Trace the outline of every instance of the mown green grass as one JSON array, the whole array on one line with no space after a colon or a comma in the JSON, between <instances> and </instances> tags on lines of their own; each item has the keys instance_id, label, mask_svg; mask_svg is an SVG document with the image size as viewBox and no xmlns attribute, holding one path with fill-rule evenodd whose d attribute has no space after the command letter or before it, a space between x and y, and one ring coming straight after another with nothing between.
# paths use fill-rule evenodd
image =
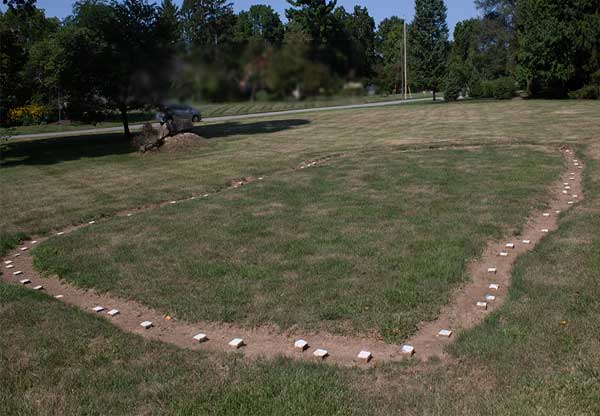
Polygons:
<instances>
[{"instance_id":1,"label":"mown green grass","mask_svg":"<svg viewBox=\"0 0 600 416\"><path fill-rule=\"evenodd\" d=\"M19 235L34 235L114 213L121 210L218 189L232 179L247 176L265 175L295 166L303 160L327 155L369 149L382 151L424 145L518 143L552 144L590 142L600 129L600 103L580 101L518 101L505 102L471 102L344 111L238 122L221 123L199 127L197 133L209 139L209 145L166 154L141 156L128 146L122 135L94 135L59 139L17 140L2 145L0 153L0 237L3 241L12 240Z\"/></svg>"},{"instance_id":2,"label":"mown green grass","mask_svg":"<svg viewBox=\"0 0 600 416\"><path fill-rule=\"evenodd\" d=\"M402 100L401 95L377 95L375 96L351 97L327 97L298 101L247 102L231 103L192 103L194 107L200 110L204 118L241 115L280 111L316 108L316 107L349 105ZM18 126L6 129L6 133L12 135L18 135L63 132L85 129L116 127L122 125L120 114L116 114L103 122L92 124L74 121L69 124L53 124L26 126ZM141 123L154 120L155 112L148 112L136 111L129 114L129 124ZM430 94L413 94L413 99L430 97Z\"/></svg>"},{"instance_id":3,"label":"mown green grass","mask_svg":"<svg viewBox=\"0 0 600 416\"><path fill-rule=\"evenodd\" d=\"M408 152L364 152L337 158L320 167L291 172L236 190L107 222L63 238L50 240L35 250L35 264L41 270L57 274L75 284L133 298L189 321L210 320L256 325L275 323L284 329L294 326L345 333L371 334L399 343L414 331L420 321L433 319L456 285L467 279L466 264L481 252L486 241L517 232L532 208L542 206L550 183L556 182L563 165L560 155L527 148L508 149L485 147L465 150L436 150Z\"/></svg>"},{"instance_id":4,"label":"mown green grass","mask_svg":"<svg viewBox=\"0 0 600 416\"><path fill-rule=\"evenodd\" d=\"M377 111L371 115L371 130L363 126L367 117L361 112L353 112L354 120L342 116L337 125L329 117L310 120L312 125L302 127L306 149L319 140L323 149L396 149L400 146L437 145L451 140L466 143L489 142L586 144L579 157L585 160L585 201L561 217L561 228L548 236L536 249L518 260L509 301L479 327L460 335L450 350L456 361L450 365L388 365L368 371L343 369L274 359L253 363L227 356L184 351L124 334L97 317L87 315L36 292L0 284L0 414L290 414L323 415L338 414L415 415L430 414L461 415L595 415L600 414L600 323L600 312L598 275L600 252L600 142L596 103L552 102L514 102L467 106L447 106L437 114L424 107L411 114L401 130L398 119ZM3 180L27 176L19 184L24 197L17 204L22 211L48 200L49 191L39 193L40 201L24 192L50 171L25 163L2 170ZM93 167L117 171L117 159L108 156L68 165L55 160L54 175L65 177L70 169L79 169L83 179ZM5 199L1 200L4 224L13 224L20 213L15 209L4 215ZM152 179L159 163L148 163L145 175ZM75 221L76 208L54 222ZM59 196L70 196L75 186L56 189ZM262 153L264 160L279 158L275 151ZM112 189L126 193L131 190L115 182ZM79 185L95 194L86 178ZM33 224L53 223L51 216ZM277 132L264 136L283 141ZM175 212L186 207L176 206L168 209ZM184 184L183 176L172 180ZM246 153L248 160L259 154ZM19 218L32 217L28 211ZM293 135L284 140L289 145ZM240 137L238 143L249 143Z\"/></svg>"},{"instance_id":5,"label":"mown green grass","mask_svg":"<svg viewBox=\"0 0 600 416\"><path fill-rule=\"evenodd\" d=\"M551 234L533 251L518 260L509 301L479 327L460 335L450 350L456 362L449 365L387 365L367 371L293 362L282 359L248 362L235 356L185 351L160 343L145 341L134 335L122 333L103 320L62 304L40 293L0 283L0 326L3 332L0 342L0 408L3 414L194 414L329 415L333 414L376 415L597 415L600 411L600 350L597 341L600 330L600 305L598 301L600 190L600 146L595 153L587 153L585 185L586 201L561 217L560 230ZM569 322L565 327L558 322L564 319Z\"/></svg>"}]
</instances>

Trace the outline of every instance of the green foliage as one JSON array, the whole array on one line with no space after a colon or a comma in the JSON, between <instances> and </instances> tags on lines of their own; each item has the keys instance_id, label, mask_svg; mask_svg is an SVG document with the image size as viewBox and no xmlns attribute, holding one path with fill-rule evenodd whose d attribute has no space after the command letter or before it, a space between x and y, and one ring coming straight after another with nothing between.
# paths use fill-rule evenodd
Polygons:
<instances>
[{"instance_id":1,"label":"green foliage","mask_svg":"<svg viewBox=\"0 0 600 416\"><path fill-rule=\"evenodd\" d=\"M507 99L514 97L516 89L516 81L510 77L504 77L493 80L479 80L474 83L469 94L474 98L484 98Z\"/></svg>"},{"instance_id":2,"label":"green foliage","mask_svg":"<svg viewBox=\"0 0 600 416\"><path fill-rule=\"evenodd\" d=\"M415 0L415 16L411 27L410 48L412 68L415 83L418 88L430 90L437 92L442 88L447 71L448 45L448 29L446 21L447 10L443 0Z\"/></svg>"},{"instance_id":3,"label":"green foliage","mask_svg":"<svg viewBox=\"0 0 600 416\"><path fill-rule=\"evenodd\" d=\"M444 99L447 101L456 101L460 95L464 88L463 75L461 69L458 65L450 65L448 77L445 84L444 95Z\"/></svg>"},{"instance_id":4,"label":"green foliage","mask_svg":"<svg viewBox=\"0 0 600 416\"><path fill-rule=\"evenodd\" d=\"M227 0L184 0L182 5L181 12L183 24L183 31L185 40L189 46L202 51L209 56L213 56L222 44L226 44L232 39L235 22L235 16L232 4L227 2Z\"/></svg>"},{"instance_id":5,"label":"green foliage","mask_svg":"<svg viewBox=\"0 0 600 416\"><path fill-rule=\"evenodd\" d=\"M544 92L549 92L556 96L564 96L568 90L579 89L589 81L592 74L600 68L600 3L592 0L522 0L518 4L519 68L522 76L527 82L529 95L537 95Z\"/></svg>"},{"instance_id":6,"label":"green foliage","mask_svg":"<svg viewBox=\"0 0 600 416\"><path fill-rule=\"evenodd\" d=\"M283 40L284 32L284 27L278 14L274 11L272 7L265 5L252 5L248 11L243 11L238 14L235 29L235 38L237 42L249 42L252 40L259 40L267 44L274 45L280 45Z\"/></svg>"}]
</instances>

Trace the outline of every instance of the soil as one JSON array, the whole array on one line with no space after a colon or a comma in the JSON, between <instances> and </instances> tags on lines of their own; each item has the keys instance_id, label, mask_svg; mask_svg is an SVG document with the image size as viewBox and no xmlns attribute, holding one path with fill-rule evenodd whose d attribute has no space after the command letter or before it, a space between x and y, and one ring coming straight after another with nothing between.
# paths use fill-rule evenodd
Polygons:
<instances>
[{"instance_id":1,"label":"soil","mask_svg":"<svg viewBox=\"0 0 600 416\"><path fill-rule=\"evenodd\" d=\"M199 349L211 352L240 351L248 358L285 356L303 360L320 361L346 366L359 366L366 367L406 359L409 355L402 354L400 346L369 338L331 335L323 332L304 332L298 328L282 331L274 326L246 328L215 322L186 322L173 319L136 302L118 298L109 294L101 294L69 285L57 276L44 277L34 269L29 250L23 252L20 248L34 245L33 241L26 241L2 259L3 281L15 284L26 278L32 281L25 286L32 288L43 284L43 291L52 296L62 295L59 300L77 307L108 320L123 330L152 339L170 343L182 348ZM541 211L533 213L521 235L501 242L489 242L481 258L469 265L472 280L453 294L451 302L445 306L437 319L430 322L423 322L419 329L406 343L413 346L415 350L414 358L424 361L435 359L446 363L452 359L444 350L457 334L478 324L488 315L499 308L506 299L510 285L512 267L518 255L532 250L547 233L541 230L547 229L549 233L558 228L558 219L562 213L584 198L581 180L582 165L576 166L573 151L564 147L560 149L568 162L568 171L563 174L560 183L553 187L553 197L545 217ZM264 178L260 177L232 181L227 189L236 188ZM304 162L294 169L310 168L325 162L332 157ZM369 364L356 358L361 350L371 351L373 357ZM308 342L309 348L304 351L294 350L294 342L301 338ZM246 345L237 350L227 344L236 337L243 338ZM485 300L486 294L494 295L497 299L487 302L487 309L478 308L475 303ZM330 354L323 360L312 355L317 348L326 349ZM66 234L92 224L83 224L68 227L60 232ZM201 332L206 333L209 339L201 344L192 337ZM437 333L444 328L453 331L450 337L441 336ZM36 237L37 244L48 238L61 238L57 233L51 236ZM121 313L111 318L106 312L112 309L118 309ZM154 326L145 330L140 324L144 321L151 321ZM4 260L13 260L14 268L6 270ZM100 304L106 309L96 314L91 309ZM171 201L143 208L150 209L178 201ZM567 194L563 194L564 184L568 182L571 188ZM489 284L498 284L498 290L489 289ZM126 211L117 215L133 215L134 211ZM509 252L507 257L498 256L501 251ZM497 268L496 273L489 273L487 268ZM14 276L13 271L23 271L22 275ZM507 248L506 243L513 243L515 248ZM530 240L530 244L524 244L522 240Z\"/></svg>"}]
</instances>

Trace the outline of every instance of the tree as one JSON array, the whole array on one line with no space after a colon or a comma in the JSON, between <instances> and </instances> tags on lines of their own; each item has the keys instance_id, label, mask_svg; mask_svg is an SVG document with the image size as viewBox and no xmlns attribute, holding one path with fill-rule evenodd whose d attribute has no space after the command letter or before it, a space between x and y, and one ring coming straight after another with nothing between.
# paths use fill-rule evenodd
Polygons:
<instances>
[{"instance_id":1,"label":"tree","mask_svg":"<svg viewBox=\"0 0 600 416\"><path fill-rule=\"evenodd\" d=\"M160 9L144 0L103 1L86 0L75 3L74 16L66 22L65 28L56 36L61 49L53 59L57 60L56 67L62 70L58 81L69 97L69 104L83 110L87 110L93 114L97 111L118 111L121 116L126 137L130 137L128 118L129 111L155 105L161 101L164 92L169 86L169 82L173 37L166 38L161 28L161 18Z\"/></svg>"},{"instance_id":2,"label":"tree","mask_svg":"<svg viewBox=\"0 0 600 416\"><path fill-rule=\"evenodd\" d=\"M568 90L577 90L590 81L594 73L600 69L600 2L593 0L522 0L518 3L517 16L518 14L519 69L522 76L526 79L529 93L534 96L544 89L553 95L564 96Z\"/></svg>"},{"instance_id":3,"label":"tree","mask_svg":"<svg viewBox=\"0 0 600 416\"><path fill-rule=\"evenodd\" d=\"M284 27L278 14L270 6L264 5L252 5L249 10L240 12L237 18L235 29L235 33L236 41L246 43L255 40L260 40L266 44L278 46L281 44L284 34Z\"/></svg>"},{"instance_id":4,"label":"tree","mask_svg":"<svg viewBox=\"0 0 600 416\"><path fill-rule=\"evenodd\" d=\"M330 47L335 39L339 27L333 13L338 0L286 0L292 7L285 11L287 19L296 27L300 29L310 36L312 47L312 53L313 57L320 61L327 62L331 60L332 51Z\"/></svg>"},{"instance_id":5,"label":"tree","mask_svg":"<svg viewBox=\"0 0 600 416\"><path fill-rule=\"evenodd\" d=\"M345 57L348 72L356 78L371 78L373 71L373 67L375 59L375 23L365 7L355 6L352 13L347 13L343 7L340 7L335 10L334 16L338 20L341 30L333 45L334 50L340 51Z\"/></svg>"},{"instance_id":6,"label":"tree","mask_svg":"<svg viewBox=\"0 0 600 416\"><path fill-rule=\"evenodd\" d=\"M183 23L183 30L184 38L189 48L195 48L203 52L209 59L213 59L216 52L223 44L231 41L236 18L233 9L232 3L229 3L225 0L184 0L182 5L181 12Z\"/></svg>"},{"instance_id":7,"label":"tree","mask_svg":"<svg viewBox=\"0 0 600 416\"><path fill-rule=\"evenodd\" d=\"M177 6L173 2L173 0L163 0L159 9L158 36L163 39L168 43L170 43L173 48L177 48L182 38L182 29L180 19L180 11Z\"/></svg>"},{"instance_id":8,"label":"tree","mask_svg":"<svg viewBox=\"0 0 600 416\"><path fill-rule=\"evenodd\" d=\"M432 90L435 101L436 93L443 85L447 70L448 38L448 27L446 21L447 10L443 0L416 0L414 21L411 27L411 54L412 72L415 82L420 88Z\"/></svg>"},{"instance_id":9,"label":"tree","mask_svg":"<svg viewBox=\"0 0 600 416\"><path fill-rule=\"evenodd\" d=\"M404 61L403 56L404 32L404 20L396 16L385 19L380 23L376 33L376 52L380 65L378 69L378 80L380 87L395 94L399 91L403 81L403 69Z\"/></svg>"}]
</instances>

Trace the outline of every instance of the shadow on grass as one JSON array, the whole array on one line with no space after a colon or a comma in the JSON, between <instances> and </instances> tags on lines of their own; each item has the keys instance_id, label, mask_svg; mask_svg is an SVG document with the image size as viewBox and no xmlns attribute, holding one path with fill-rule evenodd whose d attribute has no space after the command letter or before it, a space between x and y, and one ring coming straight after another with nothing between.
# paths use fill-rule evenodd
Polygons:
<instances>
[{"instance_id":1,"label":"shadow on grass","mask_svg":"<svg viewBox=\"0 0 600 416\"><path fill-rule=\"evenodd\" d=\"M92 158L135 153L136 149L131 146L122 133L113 133L109 134L93 134L55 138L9 141L2 145L0 151L0 164L3 168L22 165L45 165L86 158ZM231 122L195 127L192 131L202 137L209 139L216 139L236 135L250 135L274 133L310 123L308 120L298 119L265 121L250 123Z\"/></svg>"}]
</instances>

